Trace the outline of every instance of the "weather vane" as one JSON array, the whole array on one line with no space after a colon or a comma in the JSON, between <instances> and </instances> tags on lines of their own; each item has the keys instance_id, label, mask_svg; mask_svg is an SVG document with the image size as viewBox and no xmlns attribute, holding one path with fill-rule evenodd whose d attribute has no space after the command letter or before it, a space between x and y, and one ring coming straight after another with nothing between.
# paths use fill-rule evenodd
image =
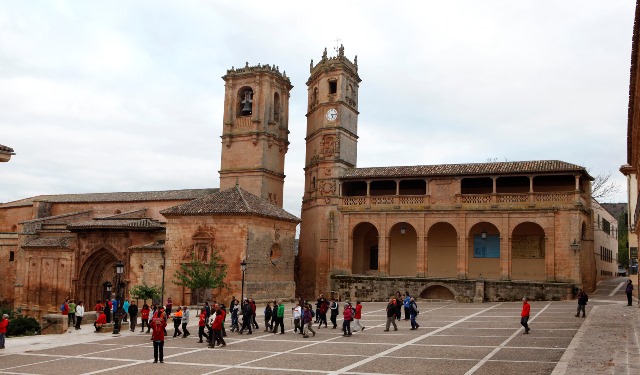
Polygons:
<instances>
[{"instance_id":1,"label":"weather vane","mask_svg":"<svg viewBox=\"0 0 640 375\"><path fill-rule=\"evenodd\" d=\"M334 48L335 52L338 53L339 53L340 42L341 40L342 39L338 38L336 40L336 46Z\"/></svg>"}]
</instances>

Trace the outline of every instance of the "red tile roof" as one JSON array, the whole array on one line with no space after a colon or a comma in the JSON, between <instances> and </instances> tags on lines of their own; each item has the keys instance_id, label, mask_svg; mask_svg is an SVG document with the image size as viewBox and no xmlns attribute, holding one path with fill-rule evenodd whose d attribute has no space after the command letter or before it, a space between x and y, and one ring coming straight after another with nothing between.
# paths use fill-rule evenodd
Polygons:
<instances>
[{"instance_id":1,"label":"red tile roof","mask_svg":"<svg viewBox=\"0 0 640 375\"><path fill-rule=\"evenodd\" d=\"M21 246L29 248L32 247L57 248L62 248L67 249L72 248L76 241L74 237L67 237L49 236L47 237L42 237L31 240Z\"/></svg>"},{"instance_id":2,"label":"red tile roof","mask_svg":"<svg viewBox=\"0 0 640 375\"><path fill-rule=\"evenodd\" d=\"M96 219L70 224L66 227L70 230L103 229L113 229L136 230L153 230L164 229L165 225L159 221L147 218L139 219Z\"/></svg>"},{"instance_id":3,"label":"red tile roof","mask_svg":"<svg viewBox=\"0 0 640 375\"><path fill-rule=\"evenodd\" d=\"M213 215L239 215L258 216L293 222L300 222L300 219L284 210L270 203L266 200L250 193L236 185L235 187L208 195L183 204L160 211L164 216L190 216Z\"/></svg>"},{"instance_id":4,"label":"red tile roof","mask_svg":"<svg viewBox=\"0 0 640 375\"><path fill-rule=\"evenodd\" d=\"M537 173L578 173L583 175L592 180L593 179L588 173L584 167L556 160L542 160L538 161L500 162L458 164L448 164L413 166L402 166L357 168L347 169L341 177L343 179L382 178L413 177L444 176L494 175L505 174L513 175Z\"/></svg>"},{"instance_id":5,"label":"red tile roof","mask_svg":"<svg viewBox=\"0 0 640 375\"><path fill-rule=\"evenodd\" d=\"M164 249L164 241L156 241L154 242L142 245L135 245L128 248L128 249L133 250L160 250Z\"/></svg>"},{"instance_id":6,"label":"red tile roof","mask_svg":"<svg viewBox=\"0 0 640 375\"><path fill-rule=\"evenodd\" d=\"M161 191L129 192L97 193L77 194L43 195L27 198L21 200L0 204L0 208L29 206L33 205L34 201L43 201L53 203L79 203L102 202L118 202L151 201L182 200L189 200L201 197L207 194L214 193L220 189L215 188L208 189L190 189Z\"/></svg>"}]
</instances>

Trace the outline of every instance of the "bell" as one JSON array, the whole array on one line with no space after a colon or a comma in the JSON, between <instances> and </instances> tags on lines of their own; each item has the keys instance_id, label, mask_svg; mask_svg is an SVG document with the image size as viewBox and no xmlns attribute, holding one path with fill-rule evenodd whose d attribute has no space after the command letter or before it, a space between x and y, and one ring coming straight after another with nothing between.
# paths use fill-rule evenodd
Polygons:
<instances>
[{"instance_id":1,"label":"bell","mask_svg":"<svg viewBox=\"0 0 640 375\"><path fill-rule=\"evenodd\" d=\"M252 100L251 95L252 97L252 92L248 90L244 92L245 99L242 102L244 105L241 111L243 115L250 115L252 112Z\"/></svg>"},{"instance_id":2,"label":"bell","mask_svg":"<svg viewBox=\"0 0 640 375\"><path fill-rule=\"evenodd\" d=\"M242 114L245 115L250 115L252 112L252 104L250 100L243 100L244 105L242 109Z\"/></svg>"}]
</instances>

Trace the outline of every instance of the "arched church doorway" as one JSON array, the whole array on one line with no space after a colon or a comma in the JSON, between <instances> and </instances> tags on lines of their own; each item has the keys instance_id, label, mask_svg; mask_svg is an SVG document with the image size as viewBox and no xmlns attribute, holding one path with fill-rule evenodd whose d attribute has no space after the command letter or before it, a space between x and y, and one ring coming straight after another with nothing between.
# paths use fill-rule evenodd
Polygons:
<instances>
[{"instance_id":1,"label":"arched church doorway","mask_svg":"<svg viewBox=\"0 0 640 375\"><path fill-rule=\"evenodd\" d=\"M457 277L457 233L455 229L451 224L444 222L439 222L430 227L428 232L427 247L427 275L430 277Z\"/></svg>"},{"instance_id":2,"label":"arched church doorway","mask_svg":"<svg viewBox=\"0 0 640 375\"><path fill-rule=\"evenodd\" d=\"M378 272L378 240L379 236L377 228L373 224L366 222L358 224L354 229L353 234L352 274L369 274Z\"/></svg>"},{"instance_id":3,"label":"arched church doorway","mask_svg":"<svg viewBox=\"0 0 640 375\"><path fill-rule=\"evenodd\" d=\"M114 254L109 250L105 248L101 248L94 252L84 263L81 268L78 280L76 295L79 299L84 301L86 306L90 308L95 304L97 300L103 300L110 297L109 293L107 292L105 283L108 281L113 283L115 272L115 264L118 260ZM112 291L116 290L115 285L112 285Z\"/></svg>"},{"instance_id":4,"label":"arched church doorway","mask_svg":"<svg viewBox=\"0 0 640 375\"><path fill-rule=\"evenodd\" d=\"M512 232L511 245L511 263L512 261L511 276L511 280L533 280L542 281L546 279L545 256L545 233L543 228L538 224L531 222L524 222L517 225Z\"/></svg>"},{"instance_id":5,"label":"arched church doorway","mask_svg":"<svg viewBox=\"0 0 640 375\"><path fill-rule=\"evenodd\" d=\"M487 222L481 222L472 226L468 235L469 242L468 255L469 262L468 269L468 278L472 279L481 277L489 279L500 279L500 254L502 250L500 247L500 233L496 226Z\"/></svg>"},{"instance_id":6,"label":"arched church doorway","mask_svg":"<svg viewBox=\"0 0 640 375\"><path fill-rule=\"evenodd\" d=\"M390 275L395 276L416 276L417 272L417 233L413 226L405 222L394 224L389 233L389 265Z\"/></svg>"}]
</instances>

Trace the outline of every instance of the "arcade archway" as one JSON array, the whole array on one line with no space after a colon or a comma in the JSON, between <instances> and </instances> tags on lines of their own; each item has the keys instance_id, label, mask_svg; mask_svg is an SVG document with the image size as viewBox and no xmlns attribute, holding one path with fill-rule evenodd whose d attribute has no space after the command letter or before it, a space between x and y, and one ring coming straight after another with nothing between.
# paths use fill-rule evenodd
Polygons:
<instances>
[{"instance_id":1,"label":"arcade archway","mask_svg":"<svg viewBox=\"0 0 640 375\"><path fill-rule=\"evenodd\" d=\"M427 255L427 273L429 277L457 277L457 234L456 230L451 224L444 222L439 222L430 227L428 232Z\"/></svg>"},{"instance_id":2,"label":"arcade archway","mask_svg":"<svg viewBox=\"0 0 640 375\"><path fill-rule=\"evenodd\" d=\"M353 233L352 274L358 275L363 274L368 274L373 272L377 273L379 261L378 256L378 231L374 225L368 222L364 222L357 225L354 229Z\"/></svg>"}]
</instances>

